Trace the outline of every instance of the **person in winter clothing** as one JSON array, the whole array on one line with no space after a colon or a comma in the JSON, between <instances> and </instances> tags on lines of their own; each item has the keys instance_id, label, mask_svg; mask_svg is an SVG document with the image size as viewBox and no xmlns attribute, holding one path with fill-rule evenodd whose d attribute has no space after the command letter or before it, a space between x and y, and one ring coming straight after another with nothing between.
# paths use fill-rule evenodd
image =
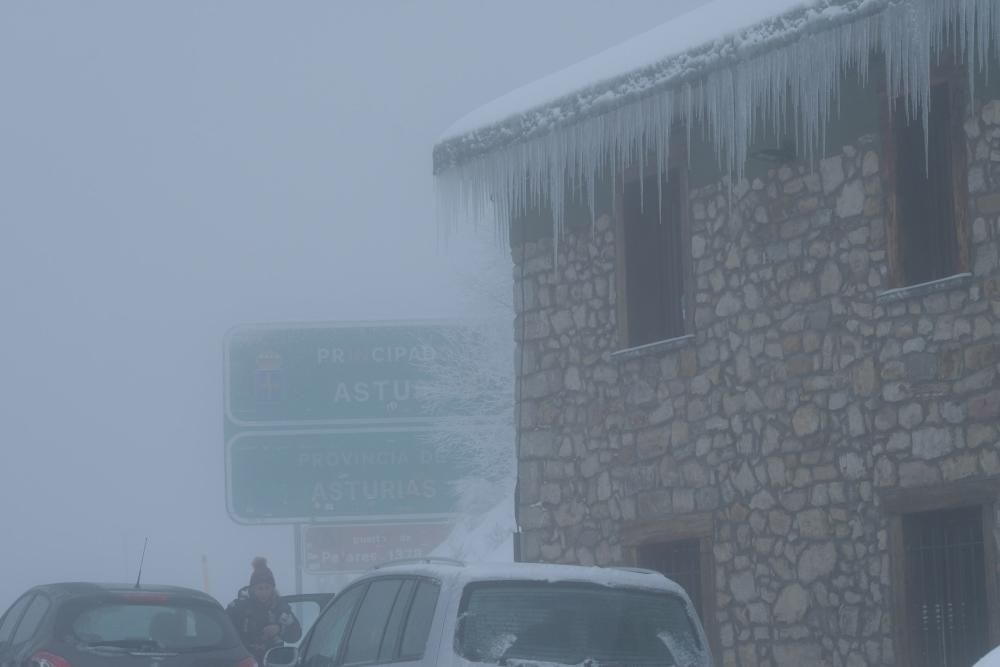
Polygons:
<instances>
[{"instance_id":1,"label":"person in winter clothing","mask_svg":"<svg viewBox=\"0 0 1000 667\"><path fill-rule=\"evenodd\" d=\"M242 642L253 655L259 664L263 664L264 654L272 648L281 646L286 642L296 642L301 638L302 632L301 626L288 604L282 601L276 589L274 577L265 558L257 557L252 562L253 570L249 585L238 592L237 598L228 605L227 611L240 635Z\"/></svg>"}]
</instances>

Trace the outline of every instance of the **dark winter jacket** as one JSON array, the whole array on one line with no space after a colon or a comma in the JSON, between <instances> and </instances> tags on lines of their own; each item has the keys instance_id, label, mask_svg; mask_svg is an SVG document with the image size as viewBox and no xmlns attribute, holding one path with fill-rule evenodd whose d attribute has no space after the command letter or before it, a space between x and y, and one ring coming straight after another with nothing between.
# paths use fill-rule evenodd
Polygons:
<instances>
[{"instance_id":1,"label":"dark winter jacket","mask_svg":"<svg viewBox=\"0 0 1000 667\"><path fill-rule=\"evenodd\" d=\"M301 626L288 604L280 599L276 592L269 605L264 605L250 596L248 586L239 591L237 598L228 605L227 611L245 646L254 656L258 663L263 664L263 656L269 649L280 646L286 642L295 643L303 636ZM276 637L266 640L262 632L268 625L276 625L280 627L280 632Z\"/></svg>"}]
</instances>

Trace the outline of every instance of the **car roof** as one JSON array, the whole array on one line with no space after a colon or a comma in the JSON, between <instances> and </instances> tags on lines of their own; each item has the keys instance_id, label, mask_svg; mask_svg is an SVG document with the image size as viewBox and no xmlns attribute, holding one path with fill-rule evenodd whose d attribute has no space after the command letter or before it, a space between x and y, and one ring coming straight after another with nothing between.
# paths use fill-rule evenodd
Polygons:
<instances>
[{"instance_id":1,"label":"car roof","mask_svg":"<svg viewBox=\"0 0 1000 667\"><path fill-rule=\"evenodd\" d=\"M218 604L217 600L204 592L189 588L177 586L150 584L143 584L137 588L135 584L96 582L78 582L55 582L35 586L30 590L44 592L55 597L79 597L104 594L127 593L137 594L146 593L164 594Z\"/></svg>"},{"instance_id":2,"label":"car roof","mask_svg":"<svg viewBox=\"0 0 1000 667\"><path fill-rule=\"evenodd\" d=\"M556 582L584 582L607 586L640 588L673 593L689 599L682 587L659 572L640 568L624 567L610 567L533 563L488 563L466 564L461 562L442 559L421 559L383 564L368 571L359 579L392 573L428 576L444 580L453 580L462 584L485 581L533 581Z\"/></svg>"}]
</instances>

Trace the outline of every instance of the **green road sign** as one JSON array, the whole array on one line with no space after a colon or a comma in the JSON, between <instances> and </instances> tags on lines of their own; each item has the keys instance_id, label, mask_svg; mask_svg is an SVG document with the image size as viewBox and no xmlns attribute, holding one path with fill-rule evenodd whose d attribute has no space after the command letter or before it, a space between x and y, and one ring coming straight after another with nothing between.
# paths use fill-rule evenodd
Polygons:
<instances>
[{"instance_id":1,"label":"green road sign","mask_svg":"<svg viewBox=\"0 0 1000 667\"><path fill-rule=\"evenodd\" d=\"M227 337L225 348L225 406L228 435L242 429L258 427L287 427L352 426L371 424L427 423L441 417L480 416L462 413L461 406L435 400L428 391L435 379L429 370L430 364L444 363L444 351L455 344L456 337L468 340L468 328L442 323L392 322L384 323L303 324L246 326L233 329Z\"/></svg>"},{"instance_id":2,"label":"green road sign","mask_svg":"<svg viewBox=\"0 0 1000 667\"><path fill-rule=\"evenodd\" d=\"M356 523L433 521L450 518L459 511L455 485L472 470L435 443L434 429L448 428L452 440L474 424L486 425L495 419L479 396L490 394L490 387L477 387L460 396L440 389L453 386L451 378L467 381L466 365L484 350L488 332L483 323L427 322L350 323L252 325L235 328L226 336L224 372L224 432L226 445L227 505L231 517L239 523Z\"/></svg>"},{"instance_id":3,"label":"green road sign","mask_svg":"<svg viewBox=\"0 0 1000 667\"><path fill-rule=\"evenodd\" d=\"M463 476L461 463L454 454L446 456L432 429L409 428L347 431L265 431L240 433L227 442L227 467L229 512L235 520L245 523L269 523L419 521L447 519L459 511L455 483Z\"/></svg>"}]
</instances>

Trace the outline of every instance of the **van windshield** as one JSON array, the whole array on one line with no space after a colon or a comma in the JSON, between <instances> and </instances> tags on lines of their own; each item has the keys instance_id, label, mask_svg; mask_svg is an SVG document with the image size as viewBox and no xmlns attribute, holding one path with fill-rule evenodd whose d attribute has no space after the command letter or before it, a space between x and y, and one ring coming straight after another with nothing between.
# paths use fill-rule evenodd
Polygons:
<instances>
[{"instance_id":1,"label":"van windshield","mask_svg":"<svg viewBox=\"0 0 1000 667\"><path fill-rule=\"evenodd\" d=\"M687 667L707 664L707 655L684 600L677 595L630 588L615 588L584 583L571 583L510 581L468 584L461 603L456 648L461 656L471 661L509 665L548 663L576 665L586 664L592 667Z\"/></svg>"}]
</instances>

